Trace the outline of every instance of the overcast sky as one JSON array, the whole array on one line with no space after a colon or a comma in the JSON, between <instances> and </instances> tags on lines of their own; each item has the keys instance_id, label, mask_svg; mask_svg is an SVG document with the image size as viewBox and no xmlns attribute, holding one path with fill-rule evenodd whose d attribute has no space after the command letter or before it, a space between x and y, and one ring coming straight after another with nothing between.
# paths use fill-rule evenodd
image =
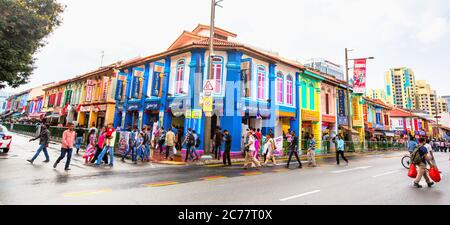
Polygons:
<instances>
[{"instance_id":1,"label":"overcast sky","mask_svg":"<svg viewBox=\"0 0 450 225\"><path fill-rule=\"evenodd\" d=\"M368 76L367 80L369 88L384 88L384 72L391 67L407 66L415 71L416 79L426 79L440 95L450 94L449 80L450 48L450 1L445 0L277 0L224 0L221 4L225 7L217 9L216 26L237 33L239 42L248 43L269 50L278 52L282 56L302 62L312 57L323 57L339 64L344 64L344 51L346 47L356 50L350 53L350 58L373 56L377 59L369 61L367 70ZM14 90L9 88L5 91L15 92L27 89L47 82L63 80L100 67L101 51L105 52L104 65L120 60L149 55L166 50L183 30L192 31L198 23L209 24L211 0L58 0L67 6L63 23L47 40L48 44L37 55L36 69L30 83Z\"/></svg>"}]
</instances>

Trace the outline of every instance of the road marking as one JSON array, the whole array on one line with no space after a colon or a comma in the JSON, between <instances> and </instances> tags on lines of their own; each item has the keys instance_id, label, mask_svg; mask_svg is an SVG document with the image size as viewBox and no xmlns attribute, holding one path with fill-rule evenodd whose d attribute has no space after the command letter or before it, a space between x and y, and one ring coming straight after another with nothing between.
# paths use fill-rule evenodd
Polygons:
<instances>
[{"instance_id":1,"label":"road marking","mask_svg":"<svg viewBox=\"0 0 450 225\"><path fill-rule=\"evenodd\" d=\"M157 187L168 186L178 184L179 182L170 181L168 182L158 182L154 183L144 184L144 186L149 187Z\"/></svg>"},{"instance_id":2,"label":"road marking","mask_svg":"<svg viewBox=\"0 0 450 225\"><path fill-rule=\"evenodd\" d=\"M103 190L92 191L88 191L72 193L68 193L63 195L63 196L68 197L79 197L84 196L97 194L102 193L112 192L112 189L101 189Z\"/></svg>"},{"instance_id":3,"label":"road marking","mask_svg":"<svg viewBox=\"0 0 450 225\"><path fill-rule=\"evenodd\" d=\"M284 201L292 200L293 199L302 197L318 193L319 191L320 193L320 190L316 190L314 191L305 193L289 197L281 199L279 200L283 202Z\"/></svg>"},{"instance_id":4,"label":"road marking","mask_svg":"<svg viewBox=\"0 0 450 225\"><path fill-rule=\"evenodd\" d=\"M242 172L239 174L246 176L251 176L263 174L262 172L256 171L254 172Z\"/></svg>"},{"instance_id":5,"label":"road marking","mask_svg":"<svg viewBox=\"0 0 450 225\"><path fill-rule=\"evenodd\" d=\"M394 170L396 171L392 171L376 175L372 176L374 178L380 177L386 175L387 175L395 173L400 172L400 170Z\"/></svg>"},{"instance_id":6,"label":"road marking","mask_svg":"<svg viewBox=\"0 0 450 225\"><path fill-rule=\"evenodd\" d=\"M224 165L222 164L212 164L210 165L206 165L206 167L211 167L209 168L216 167L224 167Z\"/></svg>"},{"instance_id":7,"label":"road marking","mask_svg":"<svg viewBox=\"0 0 450 225\"><path fill-rule=\"evenodd\" d=\"M224 176L208 176L210 177L205 177L201 178L202 180L207 181L212 181L222 179L228 178Z\"/></svg>"},{"instance_id":8,"label":"road marking","mask_svg":"<svg viewBox=\"0 0 450 225\"><path fill-rule=\"evenodd\" d=\"M272 171L280 173L283 172L287 172L291 170L288 169L276 169Z\"/></svg>"},{"instance_id":9,"label":"road marking","mask_svg":"<svg viewBox=\"0 0 450 225\"><path fill-rule=\"evenodd\" d=\"M358 167L350 169L342 170L334 171L330 172L336 174L341 173L348 172L358 170L367 169L373 167L371 166L367 166L365 167Z\"/></svg>"}]
</instances>

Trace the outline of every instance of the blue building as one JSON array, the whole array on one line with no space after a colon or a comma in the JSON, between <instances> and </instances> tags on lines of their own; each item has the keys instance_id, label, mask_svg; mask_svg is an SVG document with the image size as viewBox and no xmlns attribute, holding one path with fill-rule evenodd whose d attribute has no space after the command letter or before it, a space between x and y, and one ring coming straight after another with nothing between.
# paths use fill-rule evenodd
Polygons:
<instances>
[{"instance_id":1,"label":"blue building","mask_svg":"<svg viewBox=\"0 0 450 225\"><path fill-rule=\"evenodd\" d=\"M212 79L214 88L213 96L213 112L211 130L214 131L217 126L229 130L233 138L232 147L232 154L239 154L244 133L247 128L260 128L265 135L272 128L275 136L280 138L290 128L298 134L301 121L298 104L299 98L300 78L304 68L300 63L282 58L277 55L250 47L233 41L238 35L216 27L214 44L215 48ZM180 127L184 135L189 127L194 130L203 138L204 130L205 116L202 110L203 85L208 73L209 26L200 25L191 32L185 31L176 40L165 52L142 58L135 59L121 64L118 68L116 91L116 106L114 126L124 128L150 126L156 123L167 130L171 125ZM205 148L201 141L200 152Z\"/></svg>"}]
</instances>

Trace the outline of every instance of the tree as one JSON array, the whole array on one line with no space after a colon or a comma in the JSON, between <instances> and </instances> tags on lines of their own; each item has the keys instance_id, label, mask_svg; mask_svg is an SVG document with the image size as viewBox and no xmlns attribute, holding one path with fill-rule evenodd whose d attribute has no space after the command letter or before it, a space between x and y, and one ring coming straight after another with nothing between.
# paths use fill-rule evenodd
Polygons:
<instances>
[{"instance_id":1,"label":"tree","mask_svg":"<svg viewBox=\"0 0 450 225\"><path fill-rule=\"evenodd\" d=\"M27 83L34 69L34 64L35 60L34 53L46 44L44 40L47 36L53 32L55 28L61 24L62 20L60 16L66 7L58 3L54 0L0 0L0 90L8 86L15 88Z\"/></svg>"}]
</instances>

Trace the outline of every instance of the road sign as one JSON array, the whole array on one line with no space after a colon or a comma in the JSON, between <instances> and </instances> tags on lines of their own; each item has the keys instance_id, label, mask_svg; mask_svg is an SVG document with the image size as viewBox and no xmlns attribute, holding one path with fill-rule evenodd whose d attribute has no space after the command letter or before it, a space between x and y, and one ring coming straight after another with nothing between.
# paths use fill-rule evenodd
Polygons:
<instances>
[{"instance_id":1,"label":"road sign","mask_svg":"<svg viewBox=\"0 0 450 225\"><path fill-rule=\"evenodd\" d=\"M214 92L214 88L213 83L214 85L214 80L206 80L204 83L203 87L203 91L205 96L209 96Z\"/></svg>"},{"instance_id":2,"label":"road sign","mask_svg":"<svg viewBox=\"0 0 450 225\"><path fill-rule=\"evenodd\" d=\"M203 111L206 112L212 112L213 110L213 98L210 96L205 96L203 99Z\"/></svg>"}]
</instances>

